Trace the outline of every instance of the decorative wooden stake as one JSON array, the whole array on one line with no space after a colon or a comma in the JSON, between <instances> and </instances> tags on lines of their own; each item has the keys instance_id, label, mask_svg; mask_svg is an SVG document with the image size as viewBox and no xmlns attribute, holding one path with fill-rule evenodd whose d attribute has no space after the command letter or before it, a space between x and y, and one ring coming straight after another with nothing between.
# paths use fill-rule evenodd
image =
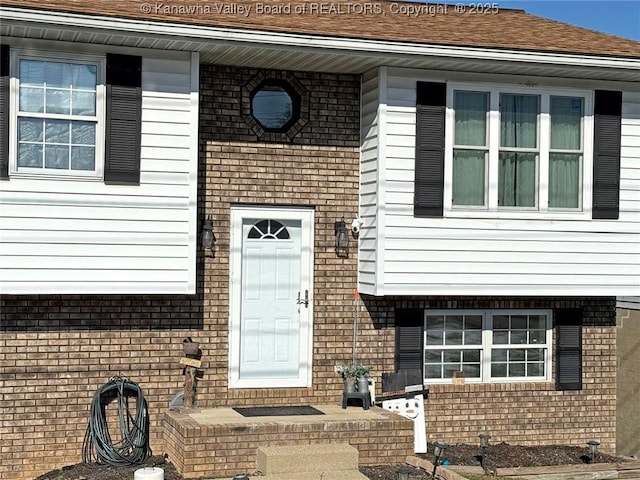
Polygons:
<instances>
[{"instance_id":1,"label":"decorative wooden stake","mask_svg":"<svg viewBox=\"0 0 640 480\"><path fill-rule=\"evenodd\" d=\"M183 406L189 409L194 408L197 402L196 401L197 376L198 370L201 366L201 361L198 357L202 354L198 348L197 353L185 353L185 357L181 358L180 364L185 365L184 372L185 380L184 387ZM192 343L188 343L185 345L195 345ZM196 351L193 347L190 351Z\"/></svg>"},{"instance_id":2,"label":"decorative wooden stake","mask_svg":"<svg viewBox=\"0 0 640 480\"><path fill-rule=\"evenodd\" d=\"M196 389L196 374L197 368L190 366L186 366L185 369L184 397L183 398L184 408L191 408L195 405Z\"/></svg>"}]
</instances>

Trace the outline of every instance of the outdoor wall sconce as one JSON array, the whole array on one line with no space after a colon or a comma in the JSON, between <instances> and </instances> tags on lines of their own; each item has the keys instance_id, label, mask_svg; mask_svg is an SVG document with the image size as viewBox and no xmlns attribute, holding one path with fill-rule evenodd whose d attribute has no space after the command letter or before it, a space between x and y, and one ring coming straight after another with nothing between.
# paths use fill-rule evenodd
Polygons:
<instances>
[{"instance_id":1,"label":"outdoor wall sconce","mask_svg":"<svg viewBox=\"0 0 640 480\"><path fill-rule=\"evenodd\" d=\"M448 446L448 444L444 442L438 441L436 441L434 445L434 454L435 458L433 471L432 474L432 478L436 479L436 471L439 464L439 459L443 452Z\"/></svg>"},{"instance_id":2,"label":"outdoor wall sconce","mask_svg":"<svg viewBox=\"0 0 640 480\"><path fill-rule=\"evenodd\" d=\"M346 224L343 217L340 221L335 222L334 227L334 231L336 239L335 247L337 256L340 257L347 257L349 253L349 243L348 232Z\"/></svg>"},{"instance_id":3,"label":"outdoor wall sconce","mask_svg":"<svg viewBox=\"0 0 640 480\"><path fill-rule=\"evenodd\" d=\"M397 471L398 476L398 480L409 480L409 474L411 473L411 469L405 466L401 466Z\"/></svg>"},{"instance_id":4,"label":"outdoor wall sconce","mask_svg":"<svg viewBox=\"0 0 640 480\"><path fill-rule=\"evenodd\" d=\"M491 437L491 435L484 433L479 435L480 440L481 454L481 465L486 475L487 473L486 460L486 456L487 450L489 446L489 440Z\"/></svg>"},{"instance_id":5,"label":"outdoor wall sconce","mask_svg":"<svg viewBox=\"0 0 640 480\"><path fill-rule=\"evenodd\" d=\"M594 463L595 461L595 456L597 452L600 442L599 442L595 440L591 440L587 442L587 444L589 449L589 453L590 463Z\"/></svg>"},{"instance_id":6,"label":"outdoor wall sconce","mask_svg":"<svg viewBox=\"0 0 640 480\"><path fill-rule=\"evenodd\" d=\"M202 226L201 239L201 246L206 253L208 251L210 256L213 257L215 256L215 245L216 239L215 235L213 231L212 222L209 216L204 222Z\"/></svg>"}]
</instances>

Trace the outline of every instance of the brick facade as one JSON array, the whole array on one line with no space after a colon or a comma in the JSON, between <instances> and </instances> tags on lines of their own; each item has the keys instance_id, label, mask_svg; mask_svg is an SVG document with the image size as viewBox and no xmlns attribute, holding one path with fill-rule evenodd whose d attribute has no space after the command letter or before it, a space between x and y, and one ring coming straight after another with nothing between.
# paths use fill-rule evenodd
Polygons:
<instances>
[{"instance_id":1,"label":"brick facade","mask_svg":"<svg viewBox=\"0 0 640 480\"><path fill-rule=\"evenodd\" d=\"M205 258L203 282L212 317L214 336L211 341L219 346L207 352L207 381L201 382L203 403L209 407L239 402L271 404L334 400L342 388L333 367L350 359L351 335L344 330L351 324L351 315L345 316L344 311L353 311L353 291L356 286L356 255L338 259L335 252L334 222L343 218L351 220L358 212L359 158L359 102L360 78L355 76L297 72L291 75L308 91L309 118L307 123L289 143L283 143L279 137L256 140L256 135L243 116L243 88L263 71L203 65L201 69L201 144L202 158L200 184L202 216L212 216L219 247L216 258ZM313 388L227 390L227 354L229 305L229 238L231 205L291 205L315 208L314 330L314 359ZM278 72L266 72L277 77Z\"/></svg>"},{"instance_id":2,"label":"brick facade","mask_svg":"<svg viewBox=\"0 0 640 480\"><path fill-rule=\"evenodd\" d=\"M358 408L355 412L350 410L343 413L348 419L338 418L330 413L327 417L313 416L303 420L298 417L294 420L290 417L266 419L262 418L253 422L215 422L197 421L186 413L171 411L166 414L164 423L165 449L173 463L185 478L229 478L238 472L246 472L253 476L256 472L257 450L259 446L300 445L336 443L348 443L358 449L358 461L360 465L402 464L407 456L413 454L413 423L409 420L383 410L373 413Z\"/></svg>"},{"instance_id":3,"label":"brick facade","mask_svg":"<svg viewBox=\"0 0 640 480\"><path fill-rule=\"evenodd\" d=\"M0 302L0 375L0 480L34 478L44 470L80 461L89 408L94 392L114 375L123 375L140 384L150 405L152 447L160 449L162 412L183 381L178 361L181 355L181 340L187 335L194 335L203 328L201 297L79 296L3 296Z\"/></svg>"},{"instance_id":4,"label":"brick facade","mask_svg":"<svg viewBox=\"0 0 640 480\"><path fill-rule=\"evenodd\" d=\"M216 257L198 257L197 295L184 296L3 296L0 303L0 480L32 478L43 471L80 460L88 410L94 391L115 375L123 375L140 384L150 405L152 447L157 454L163 451L161 421L170 399L182 386L181 341L187 335L202 343L204 378L199 382L198 403L203 407L246 404L261 405L337 402L342 386L333 366L351 361L354 323L358 328L358 359L370 365L379 388L380 373L394 370L394 308L401 305L434 308L530 308L583 307L585 314L583 357L584 389L579 392L556 392L552 384L432 386L426 408L428 438L476 443L479 431L490 431L494 440L525 444L542 443L582 444L591 437L602 442L604 451L614 451L616 410L615 315L613 299L536 299L464 298L410 299L365 297L354 301L357 276L355 245L349 258L336 258L333 223L343 217L349 222L358 211L360 77L289 71L308 92L308 121L293 138L284 140L277 135L259 138L243 116L242 87L259 74L258 70L201 65L199 218L212 217L217 240ZM311 388L228 390L229 246L230 206L240 204L306 206L315 208L313 383Z\"/></svg>"},{"instance_id":5,"label":"brick facade","mask_svg":"<svg viewBox=\"0 0 640 480\"><path fill-rule=\"evenodd\" d=\"M150 405L152 447L157 454L163 452L161 420L171 398L183 385L182 368L179 364L182 338L190 336L201 343L205 376L199 383L198 398L200 406L251 404L294 404L337 401L343 387L332 366L350 360L352 339L350 330L353 308L353 290L356 286L356 256L337 258L334 249L334 222L344 217L350 221L358 211L359 133L359 103L360 81L358 76L289 72L308 92L308 122L291 140L272 135L258 139L242 112L243 87L259 74L278 76L278 72L201 65L201 103L198 219L211 215L217 239L215 258L198 256L197 295L180 296L4 296L0 301L0 397L4 401L0 417L0 480L31 478L46 469L80 461L90 401L96 390L115 375L123 375L140 384ZM229 226L231 204L293 205L315 207L314 371L312 388L265 390L227 390L229 291Z\"/></svg>"},{"instance_id":6,"label":"brick facade","mask_svg":"<svg viewBox=\"0 0 640 480\"><path fill-rule=\"evenodd\" d=\"M526 445L547 444L585 445L586 440L595 439L601 442L603 451L614 452L616 447L616 357L615 298L546 298L432 297L428 299L399 299L367 297L364 303L373 314L373 326L377 329L392 328L393 308L458 309L534 309L581 308L583 312L583 389L579 391L556 391L554 383L537 383L442 385L430 385L425 410L429 442L440 439L450 442L478 443L478 433L487 432L492 435L492 441ZM381 371L392 371L393 354L391 353ZM385 345L393 349L393 340ZM553 375L555 379L555 359L553 359Z\"/></svg>"}]
</instances>

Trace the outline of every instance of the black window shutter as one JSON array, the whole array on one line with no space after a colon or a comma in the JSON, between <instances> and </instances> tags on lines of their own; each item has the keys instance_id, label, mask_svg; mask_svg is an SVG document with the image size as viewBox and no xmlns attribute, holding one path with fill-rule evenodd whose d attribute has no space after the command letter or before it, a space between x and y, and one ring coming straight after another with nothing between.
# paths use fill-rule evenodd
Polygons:
<instances>
[{"instance_id":1,"label":"black window shutter","mask_svg":"<svg viewBox=\"0 0 640 480\"><path fill-rule=\"evenodd\" d=\"M616 91L595 90L594 118L594 128L593 203L592 218L597 219L619 219L620 165L621 135L622 92Z\"/></svg>"},{"instance_id":2,"label":"black window shutter","mask_svg":"<svg viewBox=\"0 0 640 480\"><path fill-rule=\"evenodd\" d=\"M416 91L416 130L415 175L414 214L417 217L443 217L444 174L446 83L422 82L417 82Z\"/></svg>"},{"instance_id":3,"label":"black window shutter","mask_svg":"<svg viewBox=\"0 0 640 480\"><path fill-rule=\"evenodd\" d=\"M555 321L556 347L556 390L582 390L582 311L579 309L568 309L558 309L554 311Z\"/></svg>"},{"instance_id":4,"label":"black window shutter","mask_svg":"<svg viewBox=\"0 0 640 480\"><path fill-rule=\"evenodd\" d=\"M138 56L107 54L106 97L106 134L104 179L106 183L123 184L139 184L140 178L141 117L142 97L141 80L142 58Z\"/></svg>"},{"instance_id":5,"label":"black window shutter","mask_svg":"<svg viewBox=\"0 0 640 480\"><path fill-rule=\"evenodd\" d=\"M408 308L399 308L395 310L396 328L395 366L397 371L410 370L418 370L423 373L423 355L424 309Z\"/></svg>"},{"instance_id":6,"label":"black window shutter","mask_svg":"<svg viewBox=\"0 0 640 480\"><path fill-rule=\"evenodd\" d=\"M9 93L10 73L9 75L10 57L9 55L10 51L9 45L3 44L0 47L0 179L9 179L9 102L10 98Z\"/></svg>"}]
</instances>

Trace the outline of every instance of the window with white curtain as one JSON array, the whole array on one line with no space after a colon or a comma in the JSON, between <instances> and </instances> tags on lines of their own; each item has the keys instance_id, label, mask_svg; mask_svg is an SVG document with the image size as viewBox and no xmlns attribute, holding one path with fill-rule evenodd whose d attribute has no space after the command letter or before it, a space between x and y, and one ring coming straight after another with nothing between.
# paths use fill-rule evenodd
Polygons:
<instances>
[{"instance_id":1,"label":"window with white curtain","mask_svg":"<svg viewBox=\"0 0 640 480\"><path fill-rule=\"evenodd\" d=\"M488 115L487 117L489 95L485 92L457 91L454 97L455 125L454 132L455 138L454 142L452 196L454 205L479 206L486 206L486 181L488 149Z\"/></svg>"},{"instance_id":2,"label":"window with white curtain","mask_svg":"<svg viewBox=\"0 0 640 480\"><path fill-rule=\"evenodd\" d=\"M536 95L508 94L500 93L499 100L500 127L499 134L500 141L498 159L498 205L502 207L536 207L537 166L539 155L538 121L540 97Z\"/></svg>"},{"instance_id":3,"label":"window with white curtain","mask_svg":"<svg viewBox=\"0 0 640 480\"><path fill-rule=\"evenodd\" d=\"M549 208L580 208L581 172L583 152L582 120L584 113L584 99L580 97L570 97L550 96L550 116L551 120L550 135L549 166Z\"/></svg>"},{"instance_id":4,"label":"window with white curtain","mask_svg":"<svg viewBox=\"0 0 640 480\"><path fill-rule=\"evenodd\" d=\"M449 181L445 186L448 211L501 212L507 214L516 212L583 213L588 193L584 175L589 172L591 161L587 138L587 127L592 128L592 93L583 91L526 89L491 86L482 88L477 85L450 85L448 98L447 155Z\"/></svg>"},{"instance_id":5,"label":"window with white curtain","mask_svg":"<svg viewBox=\"0 0 640 480\"><path fill-rule=\"evenodd\" d=\"M462 374L465 382L551 381L551 371L552 319L550 310L427 310L425 314L424 343L424 375L426 383L451 383Z\"/></svg>"},{"instance_id":6,"label":"window with white curtain","mask_svg":"<svg viewBox=\"0 0 640 480\"><path fill-rule=\"evenodd\" d=\"M100 139L102 135L103 123L102 86L101 77L103 69L102 58L86 56L77 56L66 58L60 55L43 56L18 53L14 57L14 69L16 73L13 88L16 100L14 110L16 119L15 152L12 168L13 173L40 174L58 176L63 175L99 177L102 173Z\"/></svg>"}]
</instances>

